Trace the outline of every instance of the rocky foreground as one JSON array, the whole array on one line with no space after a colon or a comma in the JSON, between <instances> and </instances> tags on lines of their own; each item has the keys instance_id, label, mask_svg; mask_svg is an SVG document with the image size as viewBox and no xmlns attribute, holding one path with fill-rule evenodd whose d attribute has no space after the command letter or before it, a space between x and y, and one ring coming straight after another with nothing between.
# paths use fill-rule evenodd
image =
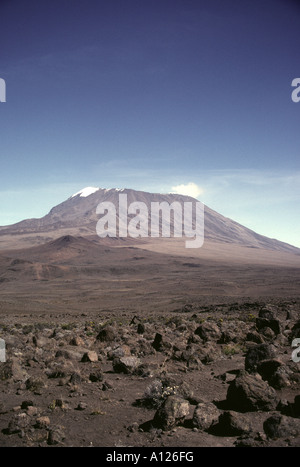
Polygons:
<instances>
[{"instance_id":1,"label":"rocky foreground","mask_svg":"<svg viewBox=\"0 0 300 467\"><path fill-rule=\"evenodd\" d=\"M250 302L204 306L191 304L166 315L150 316L123 314L106 318L101 313L76 316L51 316L48 321L34 316L15 319L7 316L0 318L0 336L6 343L6 362L0 363L0 446L110 446L120 447L135 446L173 446L177 447L194 446L300 446L300 343L296 346L295 339L300 338L300 303L294 300L274 303Z\"/></svg>"}]
</instances>

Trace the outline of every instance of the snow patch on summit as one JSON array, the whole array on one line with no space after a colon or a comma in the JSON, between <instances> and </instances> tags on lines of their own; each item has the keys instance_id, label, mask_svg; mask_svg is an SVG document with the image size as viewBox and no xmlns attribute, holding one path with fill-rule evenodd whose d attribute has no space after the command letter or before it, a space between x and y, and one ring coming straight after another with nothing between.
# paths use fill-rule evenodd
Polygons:
<instances>
[{"instance_id":1,"label":"snow patch on summit","mask_svg":"<svg viewBox=\"0 0 300 467\"><path fill-rule=\"evenodd\" d=\"M87 187L72 195L71 198L72 198L79 195L81 197L87 197L96 192L101 188L91 187Z\"/></svg>"}]
</instances>

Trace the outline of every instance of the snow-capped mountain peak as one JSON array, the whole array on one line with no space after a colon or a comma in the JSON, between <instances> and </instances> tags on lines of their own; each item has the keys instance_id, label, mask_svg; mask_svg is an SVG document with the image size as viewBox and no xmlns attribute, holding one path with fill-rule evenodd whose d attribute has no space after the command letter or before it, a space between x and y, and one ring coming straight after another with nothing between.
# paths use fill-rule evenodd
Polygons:
<instances>
[{"instance_id":1,"label":"snow-capped mountain peak","mask_svg":"<svg viewBox=\"0 0 300 467\"><path fill-rule=\"evenodd\" d=\"M81 197L87 197L96 192L99 191L100 188L94 187L85 187L85 188L76 193L71 196L71 198L75 197L79 195Z\"/></svg>"}]
</instances>

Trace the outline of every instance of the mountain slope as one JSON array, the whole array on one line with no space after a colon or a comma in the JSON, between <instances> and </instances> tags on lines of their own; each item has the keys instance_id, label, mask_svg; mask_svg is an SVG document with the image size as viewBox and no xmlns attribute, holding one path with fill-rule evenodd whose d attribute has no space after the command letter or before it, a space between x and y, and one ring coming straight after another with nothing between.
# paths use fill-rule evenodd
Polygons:
<instances>
[{"instance_id":1,"label":"mountain slope","mask_svg":"<svg viewBox=\"0 0 300 467\"><path fill-rule=\"evenodd\" d=\"M150 193L128 189L107 189L87 187L51 209L49 213L40 219L28 219L10 226L0 227L0 238L8 235L17 236L47 234L47 240L70 234L84 237L96 234L96 225L100 217L95 211L99 203L109 202L118 207L120 194L126 194L128 205L136 201L144 203L147 207L150 226L151 203L158 202L166 202L170 204L174 202L180 203L189 202L195 203L199 200L183 195ZM299 249L280 241L263 236L253 231L205 206L204 223L204 239L214 242L235 244L253 248L262 248L271 250L282 251L299 254ZM117 218L119 218L117 208Z\"/></svg>"}]
</instances>

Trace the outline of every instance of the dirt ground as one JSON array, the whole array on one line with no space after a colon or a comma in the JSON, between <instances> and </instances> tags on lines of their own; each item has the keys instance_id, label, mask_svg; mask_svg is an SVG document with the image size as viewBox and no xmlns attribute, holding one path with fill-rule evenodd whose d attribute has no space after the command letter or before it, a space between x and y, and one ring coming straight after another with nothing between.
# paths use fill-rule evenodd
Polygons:
<instances>
[{"instance_id":1,"label":"dirt ground","mask_svg":"<svg viewBox=\"0 0 300 467\"><path fill-rule=\"evenodd\" d=\"M0 258L0 336L5 342L6 362L0 362L0 447L109 447L120 448L137 447L246 447L300 446L299 412L300 364L292 360L292 340L299 337L300 301L300 257L246 249L233 251L231 246L219 250L211 246L199 253L175 250L172 243L162 252L161 244L99 245L86 240L67 237L44 246L2 251ZM245 379L246 362L251 348L260 355L261 345L265 353L253 368L247 368ZM245 378L244 395L239 392L232 398L228 392L239 391L233 386Z\"/></svg>"},{"instance_id":2,"label":"dirt ground","mask_svg":"<svg viewBox=\"0 0 300 467\"><path fill-rule=\"evenodd\" d=\"M222 412L232 409L226 405L227 389L238 371L245 369L245 355L250 347L257 344L248 340L251 332L256 333L256 318L264 302L238 302L207 306L192 304L178 312L154 315L84 313L53 316L48 320L30 314L25 321L19 313L1 317L1 336L6 342L7 363L0 363L1 387L0 418L0 446L20 446L125 447L232 447L244 441L253 446L299 446L300 437L291 435L269 440L264 431L264 422L272 415L293 406L295 398L299 393L299 364L291 361L292 349L288 337L299 316L300 302L293 300L275 301L276 310L281 316L283 335L257 334L262 342L275 345L276 355L289 369L287 381L276 392L279 404L272 410L255 410L241 414L252 427L238 435L219 433L194 426L192 417L199 402L212 402ZM153 425L155 413L166 397L176 393L189 402L189 412L183 419L167 430ZM226 339L201 339L194 331L204 323L213 323L230 336ZM121 355L138 359L138 366L118 368L115 361ZM167 381L163 391L146 398L161 381ZM156 334L162 335L162 345L156 349L153 345ZM101 340L99 336L107 328L112 333ZM194 347L191 355L183 354L189 346ZM286 321L287 311L294 317Z\"/></svg>"}]
</instances>

